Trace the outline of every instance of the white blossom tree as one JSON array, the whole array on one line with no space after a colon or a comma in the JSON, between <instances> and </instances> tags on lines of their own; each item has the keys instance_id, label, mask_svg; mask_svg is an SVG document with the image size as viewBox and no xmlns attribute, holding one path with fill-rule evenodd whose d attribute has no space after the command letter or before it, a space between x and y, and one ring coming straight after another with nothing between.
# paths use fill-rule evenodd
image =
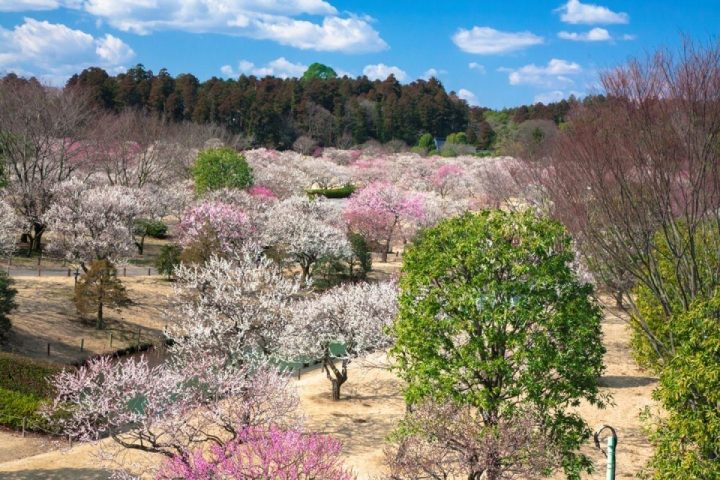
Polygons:
<instances>
[{"instance_id":1,"label":"white blossom tree","mask_svg":"<svg viewBox=\"0 0 720 480\"><path fill-rule=\"evenodd\" d=\"M301 269L301 282L305 281L311 277L313 268L320 260L335 258L348 258L352 254L350 245L344 232L336 226L340 221L340 215L328 202L321 200L311 200L305 197L292 197L276 204L269 213L263 238L265 243L274 247L292 262L297 263Z\"/></svg>"},{"instance_id":2,"label":"white blossom tree","mask_svg":"<svg viewBox=\"0 0 720 480\"><path fill-rule=\"evenodd\" d=\"M303 301L293 309L293 314L283 333L280 349L283 355L290 360L308 357L321 360L327 377L332 385L332 398L339 401L341 388L348 378L347 366L352 360L360 356L386 348L391 344L391 338L386 333L386 328L393 321L397 311L397 288L394 282L370 283L348 284L336 287L316 297ZM340 360L340 368L335 364L336 360Z\"/></svg>"},{"instance_id":3,"label":"white blossom tree","mask_svg":"<svg viewBox=\"0 0 720 480\"><path fill-rule=\"evenodd\" d=\"M0 199L0 256L11 255L15 248L16 232L18 220L12 207L2 199Z\"/></svg>"},{"instance_id":4,"label":"white blossom tree","mask_svg":"<svg viewBox=\"0 0 720 480\"><path fill-rule=\"evenodd\" d=\"M243 363L270 354L278 349L277 343L286 321L290 317L292 304L299 291L299 282L284 276L280 268L264 256L258 246L248 245L227 259L212 256L204 265L180 265L176 271L176 310L173 323L169 327L168 335L176 342L176 354L191 358L199 352L211 353L226 358L228 363Z\"/></svg>"},{"instance_id":5,"label":"white blossom tree","mask_svg":"<svg viewBox=\"0 0 720 480\"><path fill-rule=\"evenodd\" d=\"M114 445L98 444L101 456L114 467L120 467L127 478L136 478L155 471L159 462L151 460L153 456L189 463L194 450L210 445L222 449L229 445L247 428L275 426L282 428L297 428L299 421L295 413L298 400L286 377L267 365L228 366L224 358L196 351L191 361L176 362L173 358L157 366L150 366L146 359L119 361L106 357L94 359L76 370L65 370L50 381L58 394L46 414L60 425L64 433L79 441L93 441L109 435L114 441ZM129 462L125 455L130 449L152 454Z\"/></svg>"},{"instance_id":6,"label":"white blossom tree","mask_svg":"<svg viewBox=\"0 0 720 480\"><path fill-rule=\"evenodd\" d=\"M133 191L124 187L108 186L92 186L78 179L72 179L58 185L54 193L56 201L47 213L47 225L55 234L50 246L51 250L63 254L67 260L78 263L85 271L87 262L94 260L109 260L114 262L130 255L134 246L133 231L134 220L142 214L142 203L133 195Z\"/></svg>"}]
</instances>

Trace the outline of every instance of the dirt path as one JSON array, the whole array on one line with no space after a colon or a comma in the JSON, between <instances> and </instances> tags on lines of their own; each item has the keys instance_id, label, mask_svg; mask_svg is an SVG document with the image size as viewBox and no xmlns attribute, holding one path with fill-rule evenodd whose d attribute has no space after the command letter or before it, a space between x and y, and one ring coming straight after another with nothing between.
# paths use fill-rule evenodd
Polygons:
<instances>
[{"instance_id":1,"label":"dirt path","mask_svg":"<svg viewBox=\"0 0 720 480\"><path fill-rule=\"evenodd\" d=\"M344 444L345 462L355 470L360 480L381 477L383 471L382 462L385 437L404 413L404 406L400 394L401 382L387 370L374 367L382 364L382 356L350 364L349 379L343 389L343 399L339 402L330 401L330 384L318 368L305 373L297 383L308 429L337 436ZM630 354L626 323L609 311L603 324L607 371L602 380L603 388L613 396L615 405L604 410L584 405L579 410L593 428L602 423L610 424L617 429L619 437L617 456L617 478L633 478L649 457L651 450L642 432L638 414L643 407L651 404L650 396L656 380L647 376L636 366ZM93 480L107 477L107 472L100 470L91 445L62 446L57 450L38 455L38 451L45 447L30 441L20 443L16 437L0 433L0 453L13 449L13 459L22 456L28 457L0 463L0 479L7 480ZM584 450L596 461L597 473L586 478L602 478L605 462L601 453L588 444Z\"/></svg>"}]
</instances>

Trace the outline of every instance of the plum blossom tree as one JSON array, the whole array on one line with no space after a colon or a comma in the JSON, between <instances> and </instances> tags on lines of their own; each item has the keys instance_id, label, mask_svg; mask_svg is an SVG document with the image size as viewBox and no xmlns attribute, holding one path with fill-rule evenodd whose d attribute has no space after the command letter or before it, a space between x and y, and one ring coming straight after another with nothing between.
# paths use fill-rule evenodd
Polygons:
<instances>
[{"instance_id":1,"label":"plum blossom tree","mask_svg":"<svg viewBox=\"0 0 720 480\"><path fill-rule=\"evenodd\" d=\"M10 255L15 248L15 244L16 238L15 233L17 226L18 220L12 207L2 199L0 199L0 256Z\"/></svg>"},{"instance_id":2,"label":"plum blossom tree","mask_svg":"<svg viewBox=\"0 0 720 480\"><path fill-rule=\"evenodd\" d=\"M307 358L321 359L327 377L332 385L332 400L339 400L341 387L348 379L347 368L352 359L388 347L391 343L391 339L386 333L386 329L394 319L397 311L397 288L394 282L347 284L336 287L316 297L304 301L293 309L293 315L282 336L281 352L290 359ZM339 369L335 363L337 358L342 363ZM343 351L339 352L337 347L341 347Z\"/></svg>"},{"instance_id":3,"label":"plum blossom tree","mask_svg":"<svg viewBox=\"0 0 720 480\"><path fill-rule=\"evenodd\" d=\"M473 408L450 401L440 402L429 400L414 406L402 421L399 429L392 436L392 444L385 450L386 462L390 468L389 479L397 480L464 478L470 479L491 478L506 480L515 478L532 479L546 478L545 471L559 461L558 457L539 432L536 417L528 413L520 415L510 421L504 419L494 428L488 428L476 420L478 414ZM502 458L503 462L495 462L496 458Z\"/></svg>"},{"instance_id":4,"label":"plum blossom tree","mask_svg":"<svg viewBox=\"0 0 720 480\"><path fill-rule=\"evenodd\" d=\"M54 193L56 201L47 213L47 225L55 234L50 246L52 250L63 254L67 260L78 263L85 271L87 262L94 260L107 260L114 261L129 256L134 246L132 231L134 221L142 212L142 206L131 190L124 187L104 186L92 186L75 178L57 185Z\"/></svg>"},{"instance_id":5,"label":"plum blossom tree","mask_svg":"<svg viewBox=\"0 0 720 480\"><path fill-rule=\"evenodd\" d=\"M371 183L351 196L347 202L344 211L344 216L351 230L358 232L381 248L382 261L386 263L388 254L391 250L391 243L395 236L403 225L422 222L426 214L423 199L419 194L404 191L392 184L380 181Z\"/></svg>"},{"instance_id":6,"label":"plum blossom tree","mask_svg":"<svg viewBox=\"0 0 720 480\"><path fill-rule=\"evenodd\" d=\"M180 241L183 246L191 245L204 237L212 237L219 247L220 251L215 253L227 255L237 249L252 235L253 231L247 215L235 205L218 201L205 201L186 210L178 226Z\"/></svg>"},{"instance_id":7,"label":"plum blossom tree","mask_svg":"<svg viewBox=\"0 0 720 480\"><path fill-rule=\"evenodd\" d=\"M177 280L175 287L177 301L173 323L169 327L168 335L176 342L175 353L191 358L199 352L211 353L226 358L228 362L248 362L278 350L277 343L291 310L292 302L299 291L299 285L295 280L285 277L279 267L263 255L259 246L247 245L227 259L214 256L202 266L192 265L182 265L176 268L175 273Z\"/></svg>"},{"instance_id":8,"label":"plum blossom tree","mask_svg":"<svg viewBox=\"0 0 720 480\"><path fill-rule=\"evenodd\" d=\"M6 200L15 210L21 219L24 233L30 238L30 251L40 251L42 236L46 230L45 214L54 202L55 185L72 177L86 159L85 139L87 127L94 115L87 99L79 92L46 88L34 79L29 81L5 77L0 88L0 144L9 182L6 193Z\"/></svg>"},{"instance_id":9,"label":"plum blossom tree","mask_svg":"<svg viewBox=\"0 0 720 480\"><path fill-rule=\"evenodd\" d=\"M152 473L158 468L151 458L132 465L123 461L125 451L136 450L172 459L174 465L192 468L193 452L201 446L211 445L216 449L232 448L249 431L271 425L284 429L296 429L299 421L295 413L297 396L285 377L266 365L249 367L228 364L224 358L197 351L191 361L176 362L173 358L153 368L145 358L120 362L104 357L92 360L75 371L65 370L51 380L58 394L46 415L55 418L65 433L80 441L93 441L105 436L111 437L118 448L110 447L102 452L104 457L132 475Z\"/></svg>"},{"instance_id":10,"label":"plum blossom tree","mask_svg":"<svg viewBox=\"0 0 720 480\"><path fill-rule=\"evenodd\" d=\"M279 203L269 212L268 219L263 237L266 244L274 246L288 259L300 266L301 270L300 281L304 282L311 277L313 268L320 261L333 258L349 258L352 254L351 247L344 232L331 223L340 224L339 215L328 202L321 200L311 200L305 197L292 197Z\"/></svg>"},{"instance_id":11,"label":"plum blossom tree","mask_svg":"<svg viewBox=\"0 0 720 480\"><path fill-rule=\"evenodd\" d=\"M205 480L211 478L218 478L244 480L263 480L267 479L282 480L351 480L355 478L342 464L339 458L342 450L342 444L332 437L318 434L305 434L296 430L284 430L273 426L269 428L246 428L241 431L236 439L222 447L216 445L211 448L209 454L200 449L193 452L189 462L182 458L174 457L163 464L156 478L158 480L174 480L180 478L187 480Z\"/></svg>"}]
</instances>

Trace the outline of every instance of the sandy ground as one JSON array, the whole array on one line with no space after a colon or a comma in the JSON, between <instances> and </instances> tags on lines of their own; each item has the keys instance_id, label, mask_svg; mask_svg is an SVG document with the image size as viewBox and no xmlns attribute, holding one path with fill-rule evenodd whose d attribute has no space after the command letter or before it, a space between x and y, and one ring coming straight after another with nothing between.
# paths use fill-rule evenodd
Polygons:
<instances>
[{"instance_id":1,"label":"sandy ground","mask_svg":"<svg viewBox=\"0 0 720 480\"><path fill-rule=\"evenodd\" d=\"M63 364L81 360L90 355L110 352L136 343L139 327L141 343L160 337L164 325L162 321L172 290L171 284L160 277L150 276L121 278L133 303L120 309L105 309L106 330L95 330L94 319L80 320L72 301L74 279L65 277L14 278L18 293L16 300L18 307L10 316L13 326L9 340L2 349L32 357ZM47 356L47 343L50 343L50 357ZM112 332L114 344L110 348L110 336ZM84 338L84 350L80 351L81 342Z\"/></svg>"},{"instance_id":2,"label":"sandy ground","mask_svg":"<svg viewBox=\"0 0 720 480\"><path fill-rule=\"evenodd\" d=\"M350 377L343 390L343 399L337 403L330 400L330 386L323 373L318 368L304 373L297 383L308 429L338 436L344 444L345 461L358 475L359 480L382 476L382 453L385 437L404 413L404 407L400 394L401 385L398 379L385 369L376 367L383 364L381 356L366 361L350 364ZM602 411L589 406L580 407L580 411L592 428L606 422L618 430L619 442L617 452L618 478L634 478L652 452L642 432L638 416L640 409L651 404L650 395L656 380L647 376L636 366L630 355L626 323L609 311L603 325L607 350L606 360L607 372L602 379L603 389L613 396L614 405ZM93 453L93 445L76 445L69 449L65 443L50 445L43 439L33 438L20 439L18 435L0 431L0 463L0 479L25 480L44 479L71 480L93 480L107 477L107 473L99 468ZM603 478L604 456L589 443L584 450L596 461L597 471L586 478ZM40 454L45 449L52 450ZM27 458L11 460L23 456Z\"/></svg>"}]
</instances>

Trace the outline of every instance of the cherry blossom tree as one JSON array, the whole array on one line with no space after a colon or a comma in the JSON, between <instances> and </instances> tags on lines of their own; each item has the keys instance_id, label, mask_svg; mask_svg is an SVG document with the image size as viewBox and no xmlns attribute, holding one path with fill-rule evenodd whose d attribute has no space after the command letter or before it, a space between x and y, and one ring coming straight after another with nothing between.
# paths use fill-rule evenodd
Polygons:
<instances>
[{"instance_id":1,"label":"cherry blossom tree","mask_svg":"<svg viewBox=\"0 0 720 480\"><path fill-rule=\"evenodd\" d=\"M247 215L239 208L232 204L219 201L205 201L186 210L178 226L180 241L183 246L191 245L204 237L213 237L220 249L219 254L228 255L239 247L254 233Z\"/></svg>"},{"instance_id":2,"label":"cherry blossom tree","mask_svg":"<svg viewBox=\"0 0 720 480\"><path fill-rule=\"evenodd\" d=\"M345 233L334 225L340 224L340 217L338 213L329 203L321 199L311 200L306 197L292 197L276 204L269 213L263 237L266 244L273 246L287 258L301 267L301 282L304 282L311 277L313 268L317 263L325 259L349 258L352 254L351 247Z\"/></svg>"},{"instance_id":3,"label":"cherry blossom tree","mask_svg":"<svg viewBox=\"0 0 720 480\"><path fill-rule=\"evenodd\" d=\"M114 261L129 256L134 246L133 231L134 220L142 214L142 202L138 202L131 189L104 185L93 186L78 179L72 179L58 185L54 191L56 201L47 213L47 225L55 234L50 246L52 251L63 254L68 261L78 262L84 270L87 262L93 260L107 260Z\"/></svg>"},{"instance_id":4,"label":"cherry blossom tree","mask_svg":"<svg viewBox=\"0 0 720 480\"><path fill-rule=\"evenodd\" d=\"M0 199L0 256L11 255L15 248L16 234L18 220L12 207L2 199Z\"/></svg>"},{"instance_id":5,"label":"cherry blossom tree","mask_svg":"<svg viewBox=\"0 0 720 480\"><path fill-rule=\"evenodd\" d=\"M168 334L176 343L175 352L190 358L198 352L212 353L234 362L248 362L278 350L278 340L291 311L293 301L299 292L299 283L285 276L279 267L263 255L259 246L247 245L227 259L215 256L203 265L181 265L176 270L175 297L176 301L174 319L169 328Z\"/></svg>"},{"instance_id":6,"label":"cherry blossom tree","mask_svg":"<svg viewBox=\"0 0 720 480\"><path fill-rule=\"evenodd\" d=\"M180 478L187 480L204 480L212 478L247 480L316 480L351 480L355 478L342 464L340 457L342 446L339 441L329 436L317 434L305 434L296 430L284 430L273 426L269 428L246 428L241 431L236 439L222 447L215 445L207 453L201 449L194 451L189 461L180 457L175 457L164 463L156 477L157 480L174 480Z\"/></svg>"},{"instance_id":7,"label":"cherry blossom tree","mask_svg":"<svg viewBox=\"0 0 720 480\"><path fill-rule=\"evenodd\" d=\"M404 191L392 184L385 182L373 182L352 195L346 204L344 212L345 219L352 230L361 234L381 248L382 261L386 263L388 254L391 250L391 244L401 227L405 225L422 222L426 215L423 198L419 194Z\"/></svg>"},{"instance_id":8,"label":"cherry blossom tree","mask_svg":"<svg viewBox=\"0 0 720 480\"><path fill-rule=\"evenodd\" d=\"M397 311L397 287L392 281L383 283L370 283L348 284L336 287L316 297L302 302L293 309L293 315L282 336L281 352L289 359L308 358L321 359L327 377L332 385L332 400L339 400L341 387L348 379L347 367L352 360L369 353L388 347L392 341L386 334L386 327L393 321ZM340 361L340 368L335 364L336 359ZM338 352L338 347L343 349L342 353Z\"/></svg>"},{"instance_id":9,"label":"cherry blossom tree","mask_svg":"<svg viewBox=\"0 0 720 480\"><path fill-rule=\"evenodd\" d=\"M124 452L136 450L172 459L175 466L183 462L188 469L192 467L193 452L202 446L210 445L214 448L232 447L248 431L272 425L284 429L295 429L300 424L295 412L298 401L296 393L289 385L286 377L266 365L240 366L227 363L226 359L197 350L190 361L177 361L173 358L153 368L145 358L117 362L109 357L93 359L79 369L64 371L50 381L58 394L46 414L59 424L67 435L79 441L93 441L106 436L112 437L115 443L101 452L103 457L133 475L152 473L158 468L152 458L126 464Z\"/></svg>"}]
</instances>

